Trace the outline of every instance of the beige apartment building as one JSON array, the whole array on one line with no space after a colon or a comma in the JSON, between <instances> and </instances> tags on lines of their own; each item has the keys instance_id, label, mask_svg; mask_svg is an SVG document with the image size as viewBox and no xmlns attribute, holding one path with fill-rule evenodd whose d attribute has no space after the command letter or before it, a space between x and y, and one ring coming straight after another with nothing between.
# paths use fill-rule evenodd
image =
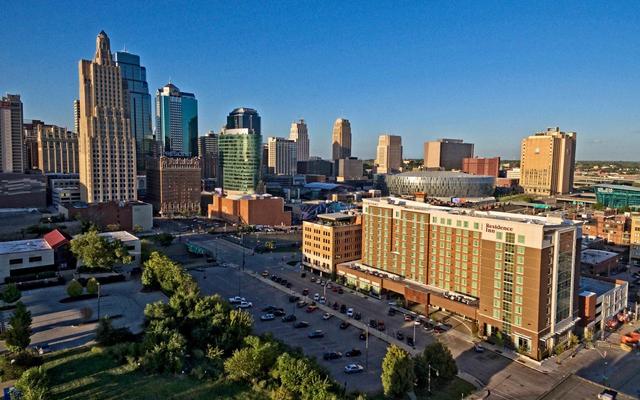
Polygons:
<instances>
[{"instance_id":1,"label":"beige apartment building","mask_svg":"<svg viewBox=\"0 0 640 400\"><path fill-rule=\"evenodd\" d=\"M363 222L362 259L358 262L345 263L337 265L337 273L350 284L378 293L389 291L401 294L408 302L424 304L447 310L477 321L480 334L490 336L500 332L506 340L533 358L540 359L550 352L557 344L566 340L577 319L578 301L580 227L571 221L552 217L543 217L497 212L435 206L423 203L393 198L363 199Z\"/></svg>"},{"instance_id":2,"label":"beige apartment building","mask_svg":"<svg viewBox=\"0 0 640 400\"><path fill-rule=\"evenodd\" d=\"M332 132L332 160L337 160L351 157L351 142L352 138L350 121L339 117L334 124Z\"/></svg>"},{"instance_id":3,"label":"beige apartment building","mask_svg":"<svg viewBox=\"0 0 640 400\"><path fill-rule=\"evenodd\" d=\"M380 135L377 148L375 164L377 173L384 174L401 172L400 171L403 159L401 137L396 135Z\"/></svg>"},{"instance_id":4,"label":"beige apartment building","mask_svg":"<svg viewBox=\"0 0 640 400\"><path fill-rule=\"evenodd\" d=\"M127 94L123 86L120 68L113 60L108 36L102 30L96 39L96 51L93 60L80 60L79 65L79 78L80 112L78 141L79 155L80 198L86 203L113 201L133 201L137 199L137 191L135 147L135 139L131 133L129 112L126 108Z\"/></svg>"},{"instance_id":5,"label":"beige apartment building","mask_svg":"<svg viewBox=\"0 0 640 400\"><path fill-rule=\"evenodd\" d=\"M576 132L562 132L558 127L549 128L544 132L538 132L522 140L521 149L521 169L520 186L524 187L525 193L548 196L570 193L573 189L573 184L575 164Z\"/></svg>"},{"instance_id":6,"label":"beige apartment building","mask_svg":"<svg viewBox=\"0 0 640 400\"><path fill-rule=\"evenodd\" d=\"M78 137L76 133L67 130L66 128L48 124L38 120L34 120L29 123L24 123L25 145L27 168L32 169L38 169L44 173L73 174L78 174Z\"/></svg>"},{"instance_id":7,"label":"beige apartment building","mask_svg":"<svg viewBox=\"0 0 640 400\"><path fill-rule=\"evenodd\" d=\"M631 213L631 218L630 236L629 234L630 242L630 254L629 256L630 260L637 264L640 264L640 213Z\"/></svg>"},{"instance_id":8,"label":"beige apartment building","mask_svg":"<svg viewBox=\"0 0 640 400\"><path fill-rule=\"evenodd\" d=\"M361 255L362 225L360 216L355 214L342 213L321 214L315 222L303 221L303 265L325 274L333 274L336 270L336 265L340 263L359 259Z\"/></svg>"},{"instance_id":9,"label":"beige apartment building","mask_svg":"<svg viewBox=\"0 0 640 400\"><path fill-rule=\"evenodd\" d=\"M147 200L153 205L154 211L162 216L191 215L199 215L201 208L201 178L202 159L198 157L161 157L149 159L147 163Z\"/></svg>"}]
</instances>

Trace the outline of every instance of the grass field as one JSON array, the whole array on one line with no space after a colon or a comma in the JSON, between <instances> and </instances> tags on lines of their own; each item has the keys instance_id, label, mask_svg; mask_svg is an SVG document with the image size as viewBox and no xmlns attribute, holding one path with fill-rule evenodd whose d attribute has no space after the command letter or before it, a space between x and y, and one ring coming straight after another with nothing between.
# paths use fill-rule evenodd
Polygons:
<instances>
[{"instance_id":1,"label":"grass field","mask_svg":"<svg viewBox=\"0 0 640 400\"><path fill-rule=\"evenodd\" d=\"M186 376L182 377L171 375L146 374L141 372L133 371L128 367L119 365L111 358L98 349L92 351L90 348L80 348L53 354L48 357L45 364L53 385L53 399L92 399L111 400L146 399L150 400L169 399L201 400L208 399L241 400L267 400L266 394L254 391L251 387L227 382L200 381Z\"/></svg>"}]
</instances>

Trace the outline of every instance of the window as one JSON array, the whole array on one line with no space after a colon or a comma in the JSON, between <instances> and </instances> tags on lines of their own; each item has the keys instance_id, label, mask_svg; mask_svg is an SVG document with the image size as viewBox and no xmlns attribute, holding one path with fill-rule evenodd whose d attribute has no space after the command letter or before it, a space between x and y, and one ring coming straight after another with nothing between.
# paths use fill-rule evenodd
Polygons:
<instances>
[{"instance_id":1,"label":"window","mask_svg":"<svg viewBox=\"0 0 640 400\"><path fill-rule=\"evenodd\" d=\"M15 265L24 263L22 258L17 258L19 259L10 259L9 262L10 265Z\"/></svg>"},{"instance_id":2,"label":"window","mask_svg":"<svg viewBox=\"0 0 640 400\"><path fill-rule=\"evenodd\" d=\"M39 262L42 261L42 257L40 256L32 256L34 257L29 257L29 262L31 263L35 262Z\"/></svg>"},{"instance_id":3,"label":"window","mask_svg":"<svg viewBox=\"0 0 640 400\"><path fill-rule=\"evenodd\" d=\"M496 239L498 240L502 240L503 238L503 233L501 232L496 232Z\"/></svg>"},{"instance_id":4,"label":"window","mask_svg":"<svg viewBox=\"0 0 640 400\"><path fill-rule=\"evenodd\" d=\"M525 236L523 235L518 235L518 239L517 237L518 243L523 244L525 243Z\"/></svg>"},{"instance_id":5,"label":"window","mask_svg":"<svg viewBox=\"0 0 640 400\"><path fill-rule=\"evenodd\" d=\"M475 222L473 226L474 226L474 229L479 229L479 223Z\"/></svg>"}]
</instances>

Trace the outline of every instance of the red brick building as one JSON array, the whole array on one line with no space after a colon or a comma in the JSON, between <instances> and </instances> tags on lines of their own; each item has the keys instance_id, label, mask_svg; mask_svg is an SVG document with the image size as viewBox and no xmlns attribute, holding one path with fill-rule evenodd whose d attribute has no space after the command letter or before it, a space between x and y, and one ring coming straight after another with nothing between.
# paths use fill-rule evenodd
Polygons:
<instances>
[{"instance_id":1,"label":"red brick building","mask_svg":"<svg viewBox=\"0 0 640 400\"><path fill-rule=\"evenodd\" d=\"M500 164L500 157L486 158L472 157L464 158L463 161L462 171L469 174L476 175L485 175L497 177L498 175Z\"/></svg>"},{"instance_id":2,"label":"red brick building","mask_svg":"<svg viewBox=\"0 0 640 400\"><path fill-rule=\"evenodd\" d=\"M290 226L292 218L290 211L284 211L284 199L279 197L273 197L269 195L234 195L223 197L217 194L213 194L213 203L208 205L208 217L221 219L230 222L251 225L266 225L275 226L277 225Z\"/></svg>"}]
</instances>

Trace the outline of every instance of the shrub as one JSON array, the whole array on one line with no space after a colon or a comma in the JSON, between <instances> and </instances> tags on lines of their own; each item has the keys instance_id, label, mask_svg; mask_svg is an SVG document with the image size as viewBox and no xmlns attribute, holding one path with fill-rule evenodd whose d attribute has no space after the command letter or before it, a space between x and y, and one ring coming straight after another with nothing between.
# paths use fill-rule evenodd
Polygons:
<instances>
[{"instance_id":1,"label":"shrub","mask_svg":"<svg viewBox=\"0 0 640 400\"><path fill-rule=\"evenodd\" d=\"M67 286L67 294L71 297L75 297L80 296L83 292L83 288L82 286L77 280L73 279Z\"/></svg>"},{"instance_id":2,"label":"shrub","mask_svg":"<svg viewBox=\"0 0 640 400\"><path fill-rule=\"evenodd\" d=\"M110 319L106 318L101 318L96 331L96 341L103 346L111 346L120 343L128 342L133 340L134 336L128 328L114 328Z\"/></svg>"},{"instance_id":3,"label":"shrub","mask_svg":"<svg viewBox=\"0 0 640 400\"><path fill-rule=\"evenodd\" d=\"M42 365L42 357L38 355L35 351L29 350L19 352L6 354L0 358L0 373L2 376L2 380L5 381L19 378L27 369L37 366Z\"/></svg>"},{"instance_id":4,"label":"shrub","mask_svg":"<svg viewBox=\"0 0 640 400\"><path fill-rule=\"evenodd\" d=\"M98 281L95 277L91 277L87 282L86 285L86 289L88 294L96 294L98 293L99 285Z\"/></svg>"},{"instance_id":5,"label":"shrub","mask_svg":"<svg viewBox=\"0 0 640 400\"><path fill-rule=\"evenodd\" d=\"M9 327L5 333L6 346L12 351L21 351L27 348L30 343L31 328L32 318L30 313L22 302L18 302L14 312L9 321Z\"/></svg>"},{"instance_id":6,"label":"shrub","mask_svg":"<svg viewBox=\"0 0 640 400\"><path fill-rule=\"evenodd\" d=\"M20 400L48 400L50 397L50 383L45 369L41 366L29 369L25 372L16 383L16 387L21 393Z\"/></svg>"},{"instance_id":7,"label":"shrub","mask_svg":"<svg viewBox=\"0 0 640 400\"><path fill-rule=\"evenodd\" d=\"M21 293L18 289L15 284L9 284L5 286L5 288L2 293L2 300L7 303L13 303L17 301L21 298Z\"/></svg>"}]
</instances>

